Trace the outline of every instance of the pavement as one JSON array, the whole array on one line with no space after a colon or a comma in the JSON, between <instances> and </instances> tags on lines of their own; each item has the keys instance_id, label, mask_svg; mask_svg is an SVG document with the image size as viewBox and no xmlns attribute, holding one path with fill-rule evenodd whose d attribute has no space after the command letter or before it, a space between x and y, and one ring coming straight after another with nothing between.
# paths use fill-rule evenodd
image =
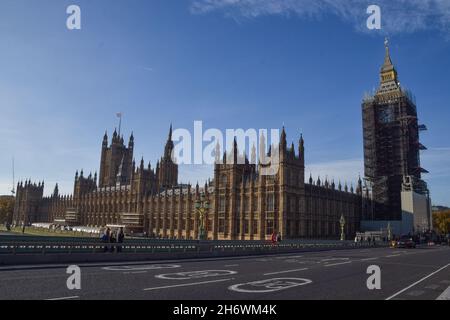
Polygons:
<instances>
[{"instance_id":1,"label":"pavement","mask_svg":"<svg viewBox=\"0 0 450 320\"><path fill-rule=\"evenodd\" d=\"M88 300L99 299L111 300L122 299L157 300L322 300L334 299L355 300L450 300L450 246L436 246L411 249L374 248L324 251L228 258L216 258L150 262L146 263L112 263L80 264L81 274L81 290L69 290L66 284L70 275L66 271L66 265L34 266L0 268L0 299L73 300L84 299ZM367 269L372 266L379 266L381 288L369 290L367 284L369 277L375 277Z\"/></svg>"}]
</instances>

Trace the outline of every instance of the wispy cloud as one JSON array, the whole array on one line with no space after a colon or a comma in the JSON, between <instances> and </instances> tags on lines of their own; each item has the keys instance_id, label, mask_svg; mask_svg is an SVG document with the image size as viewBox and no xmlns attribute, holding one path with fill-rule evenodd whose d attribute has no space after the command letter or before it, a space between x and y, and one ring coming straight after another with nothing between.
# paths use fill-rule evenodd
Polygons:
<instances>
[{"instance_id":1,"label":"wispy cloud","mask_svg":"<svg viewBox=\"0 0 450 320\"><path fill-rule=\"evenodd\" d=\"M366 30L366 21L369 16L366 12L369 5L375 4L381 6L382 16L382 32L391 34L402 33L409 33L424 30L438 30L447 35L450 33L450 0L380 0L376 1L370 0L192 0L191 7L191 12L195 14L204 14L215 11L223 11L226 16L236 18L254 18L267 15L298 16L304 18L320 19L331 14L339 17L344 21L352 24L360 31Z\"/></svg>"}]
</instances>

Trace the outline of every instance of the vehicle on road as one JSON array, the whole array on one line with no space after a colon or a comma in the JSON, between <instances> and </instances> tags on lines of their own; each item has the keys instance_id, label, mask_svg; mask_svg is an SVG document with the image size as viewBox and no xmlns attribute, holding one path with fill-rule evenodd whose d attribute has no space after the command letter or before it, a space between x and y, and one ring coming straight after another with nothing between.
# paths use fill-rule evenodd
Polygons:
<instances>
[{"instance_id":1,"label":"vehicle on road","mask_svg":"<svg viewBox=\"0 0 450 320\"><path fill-rule=\"evenodd\" d=\"M416 243L413 238L414 237L408 236L402 236L396 243L395 247L398 248L416 248Z\"/></svg>"}]
</instances>

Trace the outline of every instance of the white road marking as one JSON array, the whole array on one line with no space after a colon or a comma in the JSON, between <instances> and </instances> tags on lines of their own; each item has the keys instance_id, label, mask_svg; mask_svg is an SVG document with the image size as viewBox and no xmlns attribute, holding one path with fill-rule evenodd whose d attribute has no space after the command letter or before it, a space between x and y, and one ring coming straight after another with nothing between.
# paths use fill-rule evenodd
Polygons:
<instances>
[{"instance_id":1,"label":"white road marking","mask_svg":"<svg viewBox=\"0 0 450 320\"><path fill-rule=\"evenodd\" d=\"M198 271L191 271L174 273L164 274L155 275L156 278L162 279L185 280L196 279L210 277L214 277L225 276L235 274L237 274L237 271L229 270L202 270Z\"/></svg>"},{"instance_id":2,"label":"white road marking","mask_svg":"<svg viewBox=\"0 0 450 320\"><path fill-rule=\"evenodd\" d=\"M350 262L352 261L347 261L347 262L336 263L332 264L326 264L323 266L328 267L339 265L348 264L352 263Z\"/></svg>"},{"instance_id":3,"label":"white road marking","mask_svg":"<svg viewBox=\"0 0 450 320\"><path fill-rule=\"evenodd\" d=\"M269 279L244 283L236 284L229 287L228 289L234 291L244 293L265 293L279 291L284 290L295 287L300 286L306 285L312 283L311 279L295 278L272 278L274 279Z\"/></svg>"},{"instance_id":4,"label":"white road marking","mask_svg":"<svg viewBox=\"0 0 450 320\"><path fill-rule=\"evenodd\" d=\"M225 267L232 267L239 266L239 264L232 264L228 265L225 265Z\"/></svg>"},{"instance_id":5,"label":"white road marking","mask_svg":"<svg viewBox=\"0 0 450 320\"><path fill-rule=\"evenodd\" d=\"M375 260L379 258L377 257L372 257L370 258L366 258L360 260L362 261L366 261Z\"/></svg>"},{"instance_id":6,"label":"white road marking","mask_svg":"<svg viewBox=\"0 0 450 320\"><path fill-rule=\"evenodd\" d=\"M302 255L298 255L294 256L288 256L276 257L276 259L290 259L301 258L304 256Z\"/></svg>"},{"instance_id":7,"label":"white road marking","mask_svg":"<svg viewBox=\"0 0 450 320\"><path fill-rule=\"evenodd\" d=\"M326 259L322 259L321 262L333 261L337 261L348 260L351 258L328 258Z\"/></svg>"},{"instance_id":8,"label":"white road marking","mask_svg":"<svg viewBox=\"0 0 450 320\"><path fill-rule=\"evenodd\" d=\"M445 291L441 293L441 295L435 300L450 300L450 285Z\"/></svg>"},{"instance_id":9,"label":"white road marking","mask_svg":"<svg viewBox=\"0 0 450 320\"><path fill-rule=\"evenodd\" d=\"M288 273L300 271L308 270L308 268L302 268L298 269L294 269L282 271L268 273L262 274L266 276L269 275L279 274Z\"/></svg>"},{"instance_id":10,"label":"white road marking","mask_svg":"<svg viewBox=\"0 0 450 320\"><path fill-rule=\"evenodd\" d=\"M433 272L419 280L409 286L386 298L386 300L390 300L394 298L402 293L418 284L423 281L436 274L441 271L450 266L450 264L448 264Z\"/></svg>"},{"instance_id":11,"label":"white road marking","mask_svg":"<svg viewBox=\"0 0 450 320\"><path fill-rule=\"evenodd\" d=\"M147 288L143 289L143 291L147 291L163 289L179 287L192 286L205 284L221 282L227 281L234 280L234 278L227 278L229 279L225 279L206 281L193 283L189 283L183 284L173 285L157 287Z\"/></svg>"},{"instance_id":12,"label":"white road marking","mask_svg":"<svg viewBox=\"0 0 450 320\"><path fill-rule=\"evenodd\" d=\"M54 298L46 299L44 300L51 301L66 300L73 299L77 299L80 297L78 296L69 296L71 297L66 297Z\"/></svg>"},{"instance_id":13,"label":"white road marking","mask_svg":"<svg viewBox=\"0 0 450 320\"><path fill-rule=\"evenodd\" d=\"M152 265L134 265L136 266L130 265L110 266L105 267L101 268L104 270L113 271L133 271L150 270L169 269L182 267L180 265L172 264L154 264Z\"/></svg>"},{"instance_id":14,"label":"white road marking","mask_svg":"<svg viewBox=\"0 0 450 320\"><path fill-rule=\"evenodd\" d=\"M135 272L125 272L122 274L138 274L147 273L147 271L139 271Z\"/></svg>"},{"instance_id":15,"label":"white road marking","mask_svg":"<svg viewBox=\"0 0 450 320\"><path fill-rule=\"evenodd\" d=\"M402 255L400 254L394 254L392 255L388 255L384 257L396 257Z\"/></svg>"}]
</instances>

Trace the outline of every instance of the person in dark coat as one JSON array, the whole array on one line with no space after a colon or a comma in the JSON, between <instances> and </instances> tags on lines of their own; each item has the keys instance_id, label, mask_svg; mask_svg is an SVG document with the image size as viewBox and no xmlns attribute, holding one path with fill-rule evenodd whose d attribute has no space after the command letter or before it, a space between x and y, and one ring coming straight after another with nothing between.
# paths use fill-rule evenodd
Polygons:
<instances>
[{"instance_id":1,"label":"person in dark coat","mask_svg":"<svg viewBox=\"0 0 450 320\"><path fill-rule=\"evenodd\" d=\"M110 246L112 247L110 248L111 252L114 252L115 251L115 247L117 246L113 245L116 243L117 239L116 240L115 233L113 232L111 232L110 239L110 243L114 244Z\"/></svg>"},{"instance_id":2,"label":"person in dark coat","mask_svg":"<svg viewBox=\"0 0 450 320\"><path fill-rule=\"evenodd\" d=\"M110 238L111 232L109 228L107 228L102 237L102 242L107 243L111 242L110 241ZM108 245L105 245L104 250L104 252L107 252L108 250Z\"/></svg>"},{"instance_id":3,"label":"person in dark coat","mask_svg":"<svg viewBox=\"0 0 450 320\"><path fill-rule=\"evenodd\" d=\"M121 227L117 237L117 242L119 243L123 243L125 237L123 229L123 227ZM122 246L118 246L117 249L118 252L121 252L122 250Z\"/></svg>"}]
</instances>

